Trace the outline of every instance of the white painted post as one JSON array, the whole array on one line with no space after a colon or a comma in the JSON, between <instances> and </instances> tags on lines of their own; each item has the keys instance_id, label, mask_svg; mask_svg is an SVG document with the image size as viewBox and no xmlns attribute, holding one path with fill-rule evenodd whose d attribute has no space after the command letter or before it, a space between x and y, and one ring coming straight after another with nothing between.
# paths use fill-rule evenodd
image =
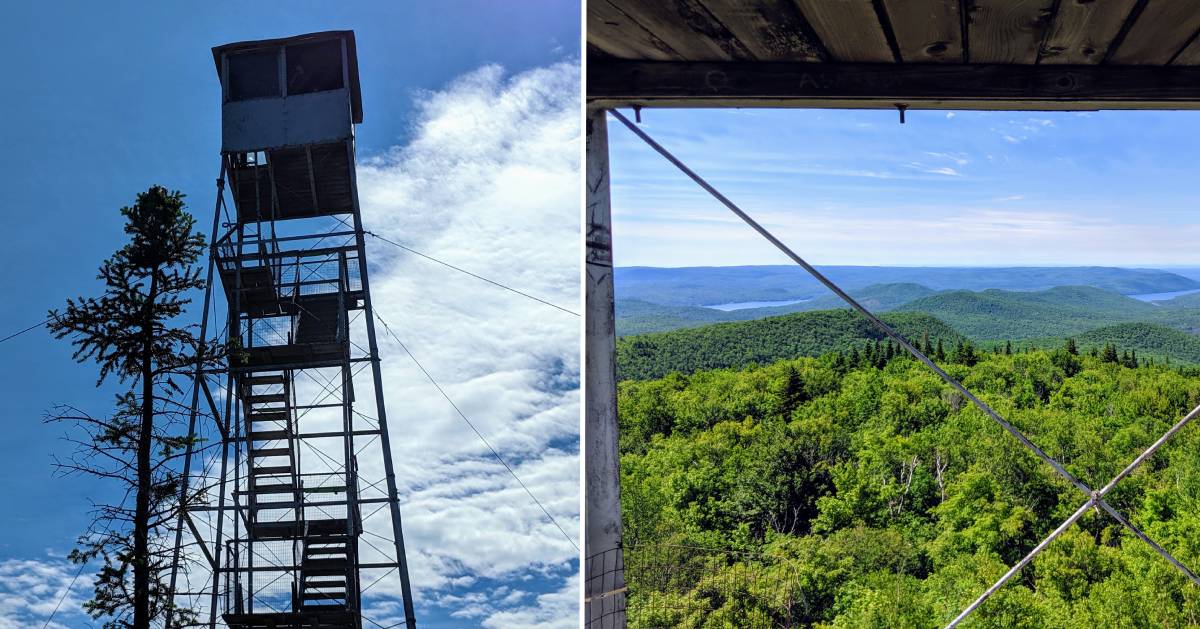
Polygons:
<instances>
[{"instance_id":1,"label":"white painted post","mask_svg":"<svg viewBox=\"0 0 1200 629\"><path fill-rule=\"evenodd\" d=\"M619 474L615 360L615 329L609 167L605 109L588 110L586 122L586 193L585 386L585 616L587 629L622 629L626 627Z\"/></svg>"}]
</instances>

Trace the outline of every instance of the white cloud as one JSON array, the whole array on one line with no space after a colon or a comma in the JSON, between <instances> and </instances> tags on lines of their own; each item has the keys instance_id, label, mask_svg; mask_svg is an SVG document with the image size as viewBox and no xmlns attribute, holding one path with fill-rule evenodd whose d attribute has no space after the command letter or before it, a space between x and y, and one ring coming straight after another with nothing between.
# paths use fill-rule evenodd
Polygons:
<instances>
[{"instance_id":1,"label":"white cloud","mask_svg":"<svg viewBox=\"0 0 1200 629\"><path fill-rule=\"evenodd\" d=\"M566 62L509 77L497 66L482 67L439 92L422 94L412 142L359 166L364 225L382 236L579 312L579 64ZM379 264L371 279L375 308L571 536L578 538L579 319L372 240L369 255ZM436 605L464 617L477 617L481 602L472 586L480 579L550 579L569 589L577 552L408 359L402 348L381 329L379 338L411 576L419 605ZM509 593L487 600L487 612L535 613L547 607L537 595ZM376 588L396 592L393 579Z\"/></svg>"},{"instance_id":2,"label":"white cloud","mask_svg":"<svg viewBox=\"0 0 1200 629\"><path fill-rule=\"evenodd\" d=\"M564 586L556 591L538 595L534 604L518 609L508 609L491 613L480 625L490 629L548 629L554 627L565 629L579 626L579 601L580 581L577 573L564 582Z\"/></svg>"},{"instance_id":3,"label":"white cloud","mask_svg":"<svg viewBox=\"0 0 1200 629\"><path fill-rule=\"evenodd\" d=\"M45 558L41 559L12 559L0 561L0 629L17 629L42 626L55 610L59 608L48 628L57 629L85 626L81 624L89 621L80 612L82 603L90 593L91 578L83 574L65 598L63 596L79 568L64 559Z\"/></svg>"}]
</instances>

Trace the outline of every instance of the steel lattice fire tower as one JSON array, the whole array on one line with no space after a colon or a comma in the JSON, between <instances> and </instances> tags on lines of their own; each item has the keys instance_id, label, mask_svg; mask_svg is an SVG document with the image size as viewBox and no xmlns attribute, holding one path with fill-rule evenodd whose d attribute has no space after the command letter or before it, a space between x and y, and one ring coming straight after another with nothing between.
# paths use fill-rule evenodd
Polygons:
<instances>
[{"instance_id":1,"label":"steel lattice fire tower","mask_svg":"<svg viewBox=\"0 0 1200 629\"><path fill-rule=\"evenodd\" d=\"M222 89L222 161L205 311L222 295L228 305L226 335L232 349L221 372L197 373L195 400L203 399L220 432L222 456L208 459L214 475L186 474L195 489L206 477L213 490L206 504L190 505L180 522L179 539L187 524L212 571L202 591L210 628L222 621L232 629L362 628L362 591L398 570L407 627L415 627L385 410L355 171L354 125L363 120L355 43L349 30L218 46L213 51ZM356 408L355 375L370 369L375 408ZM391 540L363 526L391 516ZM214 395L210 377L224 381L223 395ZM224 204L223 183L228 182L234 211ZM190 469L203 462L189 453L185 464ZM175 600L185 595L172 577ZM363 533L385 540L383 550Z\"/></svg>"}]
</instances>

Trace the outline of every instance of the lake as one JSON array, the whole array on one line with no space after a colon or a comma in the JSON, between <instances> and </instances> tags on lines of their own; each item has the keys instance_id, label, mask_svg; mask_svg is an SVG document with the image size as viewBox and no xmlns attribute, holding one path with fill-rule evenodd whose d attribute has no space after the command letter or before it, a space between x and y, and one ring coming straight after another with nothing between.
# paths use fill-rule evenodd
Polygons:
<instances>
[{"instance_id":1,"label":"lake","mask_svg":"<svg viewBox=\"0 0 1200 629\"><path fill-rule=\"evenodd\" d=\"M1146 302L1169 300L1179 296L1191 294L1200 292L1200 289L1191 289L1187 290L1159 293L1135 295L1129 295L1129 297Z\"/></svg>"},{"instance_id":2,"label":"lake","mask_svg":"<svg viewBox=\"0 0 1200 629\"><path fill-rule=\"evenodd\" d=\"M728 311L788 305L810 301L811 299L784 300L782 301L758 301L736 302L708 305L702 307L724 311Z\"/></svg>"}]
</instances>

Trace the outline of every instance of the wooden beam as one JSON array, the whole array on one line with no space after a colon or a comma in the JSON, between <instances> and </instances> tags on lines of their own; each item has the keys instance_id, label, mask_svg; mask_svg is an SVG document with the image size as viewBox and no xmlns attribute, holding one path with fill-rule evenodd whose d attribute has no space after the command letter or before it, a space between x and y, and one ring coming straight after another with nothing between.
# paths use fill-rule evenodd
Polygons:
<instances>
[{"instance_id":1,"label":"wooden beam","mask_svg":"<svg viewBox=\"0 0 1200 629\"><path fill-rule=\"evenodd\" d=\"M1150 0L1130 28L1124 39L1112 53L1110 62L1114 64L1143 65L1163 65L1169 63L1187 44L1200 27L1200 14L1194 1L1162 0Z\"/></svg>"},{"instance_id":2,"label":"wooden beam","mask_svg":"<svg viewBox=\"0 0 1200 629\"><path fill-rule=\"evenodd\" d=\"M973 63L1019 63L1032 64L1037 60L1040 47L1053 11L1053 0L973 0L969 17L970 41L969 59Z\"/></svg>"},{"instance_id":3,"label":"wooden beam","mask_svg":"<svg viewBox=\"0 0 1200 629\"><path fill-rule=\"evenodd\" d=\"M711 2L704 4L717 20L727 28L759 61L825 61L827 54L811 27L800 13L792 0L726 0L722 2ZM592 27L589 22L589 38Z\"/></svg>"},{"instance_id":4,"label":"wooden beam","mask_svg":"<svg viewBox=\"0 0 1200 629\"><path fill-rule=\"evenodd\" d=\"M796 0L804 16L820 38L833 60L847 62L894 62L894 57L871 0Z\"/></svg>"},{"instance_id":5,"label":"wooden beam","mask_svg":"<svg viewBox=\"0 0 1200 629\"><path fill-rule=\"evenodd\" d=\"M1039 64L1097 64L1101 62L1135 4L1135 0L1108 0L1081 3L1072 0L1060 3L1038 59Z\"/></svg>"},{"instance_id":6,"label":"wooden beam","mask_svg":"<svg viewBox=\"0 0 1200 629\"><path fill-rule=\"evenodd\" d=\"M587 3L587 30L588 46L596 48L609 55L620 58L662 61L684 59L681 55L644 27L605 0L597 0Z\"/></svg>"},{"instance_id":7,"label":"wooden beam","mask_svg":"<svg viewBox=\"0 0 1200 629\"><path fill-rule=\"evenodd\" d=\"M961 19L958 0L883 0L898 44L902 60L908 63L959 63L962 59Z\"/></svg>"},{"instance_id":8,"label":"wooden beam","mask_svg":"<svg viewBox=\"0 0 1200 629\"><path fill-rule=\"evenodd\" d=\"M667 107L839 107L862 108L892 107L901 103L916 109L1200 109L1200 67L1176 66L1171 67L975 65L930 64L920 65L877 64L632 62L589 62L587 76L588 99L593 106L610 108L632 105Z\"/></svg>"},{"instance_id":9,"label":"wooden beam","mask_svg":"<svg viewBox=\"0 0 1200 629\"><path fill-rule=\"evenodd\" d=\"M605 2L678 53L682 58L693 61L708 60L746 60L755 58L742 42L714 17L699 0L678 0L674 2L644 2L637 0L593 0L597 2Z\"/></svg>"},{"instance_id":10,"label":"wooden beam","mask_svg":"<svg viewBox=\"0 0 1200 629\"><path fill-rule=\"evenodd\" d=\"M1178 65L1191 66L1200 65L1200 37L1196 37L1191 42L1188 47L1183 50L1172 62L1173 65Z\"/></svg>"}]
</instances>

